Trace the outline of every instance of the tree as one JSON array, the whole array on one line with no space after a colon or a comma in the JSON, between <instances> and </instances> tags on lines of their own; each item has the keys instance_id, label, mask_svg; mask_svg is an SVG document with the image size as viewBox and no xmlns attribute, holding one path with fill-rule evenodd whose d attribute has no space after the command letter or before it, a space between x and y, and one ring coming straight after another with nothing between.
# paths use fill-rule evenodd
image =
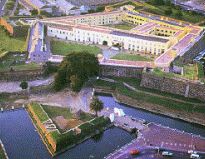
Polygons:
<instances>
[{"instance_id":1,"label":"tree","mask_svg":"<svg viewBox=\"0 0 205 159\"><path fill-rule=\"evenodd\" d=\"M71 80L70 85L71 89L75 92L79 92L83 84L82 80L75 75L72 75L70 78L70 82Z\"/></svg>"},{"instance_id":2,"label":"tree","mask_svg":"<svg viewBox=\"0 0 205 159\"><path fill-rule=\"evenodd\" d=\"M31 15L33 16L38 15L38 10L34 9L32 10L31 11Z\"/></svg>"},{"instance_id":3,"label":"tree","mask_svg":"<svg viewBox=\"0 0 205 159\"><path fill-rule=\"evenodd\" d=\"M97 76L99 73L99 65L97 57L96 57L92 54L86 53L88 52L75 52L68 54L61 63L57 72L57 75L55 76L54 87L55 90L59 90L63 88L67 85L70 84L71 88L74 88L80 86L80 88L82 87L85 81L89 79L89 77ZM72 78L70 77L73 76ZM81 89L76 89L79 90Z\"/></svg>"},{"instance_id":4,"label":"tree","mask_svg":"<svg viewBox=\"0 0 205 159\"><path fill-rule=\"evenodd\" d=\"M164 5L164 0L149 0L148 2L154 5Z\"/></svg>"},{"instance_id":5,"label":"tree","mask_svg":"<svg viewBox=\"0 0 205 159\"><path fill-rule=\"evenodd\" d=\"M47 76L53 73L57 72L58 68L58 66L54 64L53 64L50 62L46 62L45 66L44 64L43 67L44 73L43 71L44 76Z\"/></svg>"},{"instance_id":6,"label":"tree","mask_svg":"<svg viewBox=\"0 0 205 159\"><path fill-rule=\"evenodd\" d=\"M165 14L167 15L171 15L172 14L172 10L173 9L169 8L165 10Z\"/></svg>"},{"instance_id":7,"label":"tree","mask_svg":"<svg viewBox=\"0 0 205 159\"><path fill-rule=\"evenodd\" d=\"M90 108L93 112L94 110L96 114L96 116L98 116L97 112L101 111L104 107L104 105L102 101L101 101L96 97L95 96L90 104Z\"/></svg>"},{"instance_id":8,"label":"tree","mask_svg":"<svg viewBox=\"0 0 205 159\"><path fill-rule=\"evenodd\" d=\"M171 0L165 0L165 5L167 6L171 6L172 5Z\"/></svg>"},{"instance_id":9,"label":"tree","mask_svg":"<svg viewBox=\"0 0 205 159\"><path fill-rule=\"evenodd\" d=\"M26 81L22 81L20 84L20 87L25 90L26 89L28 88L28 83Z\"/></svg>"},{"instance_id":10,"label":"tree","mask_svg":"<svg viewBox=\"0 0 205 159\"><path fill-rule=\"evenodd\" d=\"M181 11L179 10L174 14L176 18L180 19L183 15Z\"/></svg>"}]
</instances>

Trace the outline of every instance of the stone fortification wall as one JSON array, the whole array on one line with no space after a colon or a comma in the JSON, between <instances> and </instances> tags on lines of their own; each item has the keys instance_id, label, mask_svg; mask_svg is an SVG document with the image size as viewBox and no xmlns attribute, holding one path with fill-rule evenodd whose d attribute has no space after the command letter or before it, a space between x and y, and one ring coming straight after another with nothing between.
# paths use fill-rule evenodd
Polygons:
<instances>
[{"instance_id":1,"label":"stone fortification wall","mask_svg":"<svg viewBox=\"0 0 205 159\"><path fill-rule=\"evenodd\" d=\"M0 72L0 80L5 81L21 81L25 80L27 81L31 80L35 80L42 77L43 75L43 70L41 69L35 69L37 70L32 70L16 71L4 72Z\"/></svg>"},{"instance_id":2,"label":"stone fortification wall","mask_svg":"<svg viewBox=\"0 0 205 159\"><path fill-rule=\"evenodd\" d=\"M143 68L125 67L127 66L114 66L104 65L100 65L100 75L103 76L108 76L123 77L132 77L141 78L141 73L142 75Z\"/></svg>"},{"instance_id":3,"label":"stone fortification wall","mask_svg":"<svg viewBox=\"0 0 205 159\"><path fill-rule=\"evenodd\" d=\"M205 101L205 85L199 83L186 80L174 79L165 77L161 77L148 73L143 73L142 76L142 78L140 86L148 88L160 90L160 91L165 92L181 95L186 97L195 98L200 100Z\"/></svg>"}]
</instances>

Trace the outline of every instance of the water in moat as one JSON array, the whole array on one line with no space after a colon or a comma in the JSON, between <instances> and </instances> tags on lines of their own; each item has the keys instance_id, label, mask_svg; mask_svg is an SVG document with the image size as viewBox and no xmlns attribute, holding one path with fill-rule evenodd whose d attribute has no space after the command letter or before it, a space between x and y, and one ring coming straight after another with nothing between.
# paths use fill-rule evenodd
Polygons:
<instances>
[{"instance_id":1,"label":"water in moat","mask_svg":"<svg viewBox=\"0 0 205 159\"><path fill-rule=\"evenodd\" d=\"M25 158L34 159L39 158L43 159L47 159L51 158L51 157L31 121L27 112L22 109L0 113L0 137L3 142L7 152L10 159L20 159ZM122 146L134 139L134 136L125 131L118 128L112 128L105 131L104 133L86 141L67 151L55 157L57 159L84 159L95 158L100 159ZM127 106L123 104L116 103L111 96L99 95L99 97L104 103L105 107L115 107L122 108L126 114L134 117L138 117L146 120L162 124L167 126L203 136L205 136L205 128L197 125L191 124L178 120L155 114L139 109L132 108Z\"/></svg>"}]
</instances>

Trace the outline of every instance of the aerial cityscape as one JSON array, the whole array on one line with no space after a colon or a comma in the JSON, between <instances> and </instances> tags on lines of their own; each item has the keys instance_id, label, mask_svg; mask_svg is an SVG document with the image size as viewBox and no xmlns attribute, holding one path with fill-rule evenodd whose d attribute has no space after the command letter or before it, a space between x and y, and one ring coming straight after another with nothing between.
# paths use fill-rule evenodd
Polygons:
<instances>
[{"instance_id":1,"label":"aerial cityscape","mask_svg":"<svg viewBox=\"0 0 205 159\"><path fill-rule=\"evenodd\" d=\"M205 0L200 0L0 0L0 159L136 159L166 159L170 158L177 159L205 159Z\"/></svg>"}]
</instances>

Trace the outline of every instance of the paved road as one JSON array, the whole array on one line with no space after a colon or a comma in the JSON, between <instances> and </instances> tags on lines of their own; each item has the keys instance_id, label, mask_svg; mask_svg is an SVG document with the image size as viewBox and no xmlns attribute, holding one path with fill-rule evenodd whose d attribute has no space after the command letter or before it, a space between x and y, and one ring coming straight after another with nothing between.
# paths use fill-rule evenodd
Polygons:
<instances>
[{"instance_id":1,"label":"paved road","mask_svg":"<svg viewBox=\"0 0 205 159\"><path fill-rule=\"evenodd\" d=\"M19 85L20 85L20 82L16 81L12 82L0 82L0 93L11 93L18 92L22 91L22 90ZM37 80L32 81L28 81L29 86L31 87L35 87L43 85L48 85L53 82L54 78L53 80L53 77L48 77L50 78Z\"/></svg>"},{"instance_id":2,"label":"paved road","mask_svg":"<svg viewBox=\"0 0 205 159\"><path fill-rule=\"evenodd\" d=\"M3 12L4 14L3 9L3 8L7 0L0 0L0 17L3 16Z\"/></svg>"}]
</instances>

